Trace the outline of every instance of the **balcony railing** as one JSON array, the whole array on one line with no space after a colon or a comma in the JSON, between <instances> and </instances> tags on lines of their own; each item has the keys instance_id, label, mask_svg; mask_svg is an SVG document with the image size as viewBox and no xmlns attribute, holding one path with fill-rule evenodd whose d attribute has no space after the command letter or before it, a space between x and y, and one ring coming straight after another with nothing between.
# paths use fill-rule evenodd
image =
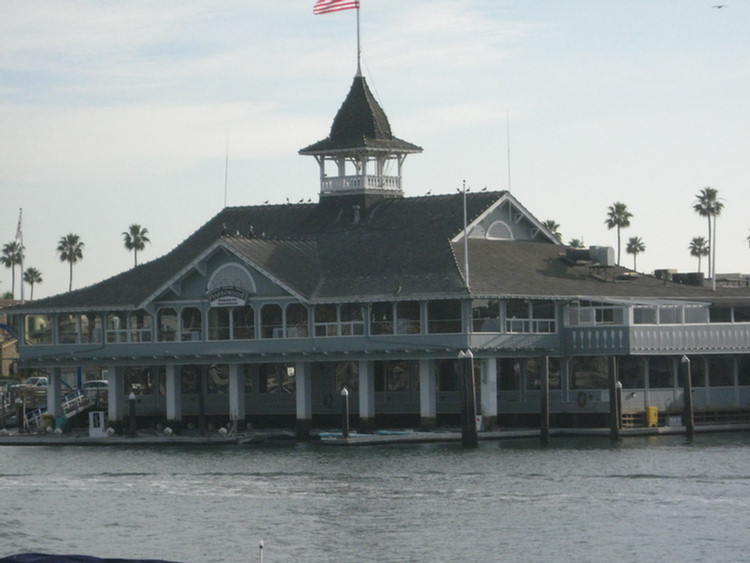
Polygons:
<instances>
[{"instance_id":1,"label":"balcony railing","mask_svg":"<svg viewBox=\"0 0 750 563\"><path fill-rule=\"evenodd\" d=\"M401 191L401 178L397 176L378 176L368 175L366 176L354 176L326 177L321 180L321 191L324 193L330 193L354 191L358 191L372 189L394 191Z\"/></svg>"}]
</instances>

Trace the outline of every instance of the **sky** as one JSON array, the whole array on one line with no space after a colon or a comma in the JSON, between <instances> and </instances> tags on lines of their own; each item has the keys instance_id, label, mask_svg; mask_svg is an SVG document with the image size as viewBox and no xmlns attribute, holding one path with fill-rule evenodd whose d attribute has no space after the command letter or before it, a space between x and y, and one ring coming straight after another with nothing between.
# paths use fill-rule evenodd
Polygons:
<instances>
[{"instance_id":1,"label":"sky","mask_svg":"<svg viewBox=\"0 0 750 563\"><path fill-rule=\"evenodd\" d=\"M639 236L647 248L636 260L639 272L668 268L684 272L698 271L698 262L687 251L692 237L708 235L706 221L691 209L699 191L707 185L717 189L724 207L717 224L716 271L750 273L750 192L750 1L730 0L718 9L715 0L361 0L360 20L363 74L389 118L393 134L425 149L406 159L403 172L406 196L453 193L465 182L470 190L509 190L537 219L557 221L564 243L578 237L587 245L617 246L616 232L604 225L609 205L623 201L634 216L623 233L622 265L634 266L623 248L628 237ZM296 152L326 136L356 72L356 10L313 16L313 0L118 0L0 0L0 245L14 240L21 208L26 264L40 270L44 281L34 287L34 299L68 291L69 271L55 247L68 232L78 234L84 243L83 259L73 267L73 289L87 286L133 267L133 255L124 248L122 233L134 222L146 228L151 242L139 256L139 263L163 256L224 207L317 199L319 182L317 162ZM0 270L0 293L12 290L11 269Z\"/></svg>"}]
</instances>

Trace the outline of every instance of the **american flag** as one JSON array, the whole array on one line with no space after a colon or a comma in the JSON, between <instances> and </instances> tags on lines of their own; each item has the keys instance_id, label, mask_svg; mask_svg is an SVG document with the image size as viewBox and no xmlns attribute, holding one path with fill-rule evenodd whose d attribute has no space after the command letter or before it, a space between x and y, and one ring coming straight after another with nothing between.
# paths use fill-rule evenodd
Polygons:
<instances>
[{"instance_id":1,"label":"american flag","mask_svg":"<svg viewBox=\"0 0 750 563\"><path fill-rule=\"evenodd\" d=\"M314 6L313 11L314 14L323 14L345 10L352 9L359 9L359 0L318 0Z\"/></svg>"}]
</instances>

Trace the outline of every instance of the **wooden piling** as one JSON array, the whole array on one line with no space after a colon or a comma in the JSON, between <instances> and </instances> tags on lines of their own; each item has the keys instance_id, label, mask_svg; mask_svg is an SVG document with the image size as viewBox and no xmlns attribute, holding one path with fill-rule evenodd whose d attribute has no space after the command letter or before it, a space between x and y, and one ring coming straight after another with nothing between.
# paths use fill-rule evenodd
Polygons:
<instances>
[{"instance_id":1,"label":"wooden piling","mask_svg":"<svg viewBox=\"0 0 750 563\"><path fill-rule=\"evenodd\" d=\"M549 423L550 419L549 404L549 356L543 356L541 364L541 386L540 390L541 394L540 399L540 439L541 445L545 446L549 445L550 439L550 430Z\"/></svg>"},{"instance_id":2,"label":"wooden piling","mask_svg":"<svg viewBox=\"0 0 750 563\"><path fill-rule=\"evenodd\" d=\"M617 364L615 356L610 356L608 363L609 394L610 406L610 433L612 441L620 441L620 416L617 397Z\"/></svg>"}]
</instances>

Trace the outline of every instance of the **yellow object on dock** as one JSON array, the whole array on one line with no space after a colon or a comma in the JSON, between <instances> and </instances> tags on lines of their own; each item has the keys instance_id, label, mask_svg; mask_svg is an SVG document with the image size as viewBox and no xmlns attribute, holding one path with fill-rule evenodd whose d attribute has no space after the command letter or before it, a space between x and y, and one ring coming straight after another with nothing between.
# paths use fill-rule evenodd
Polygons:
<instances>
[{"instance_id":1,"label":"yellow object on dock","mask_svg":"<svg viewBox=\"0 0 750 563\"><path fill-rule=\"evenodd\" d=\"M646 426L650 428L658 427L658 408L654 406L649 406L651 407L647 407L646 418Z\"/></svg>"}]
</instances>

